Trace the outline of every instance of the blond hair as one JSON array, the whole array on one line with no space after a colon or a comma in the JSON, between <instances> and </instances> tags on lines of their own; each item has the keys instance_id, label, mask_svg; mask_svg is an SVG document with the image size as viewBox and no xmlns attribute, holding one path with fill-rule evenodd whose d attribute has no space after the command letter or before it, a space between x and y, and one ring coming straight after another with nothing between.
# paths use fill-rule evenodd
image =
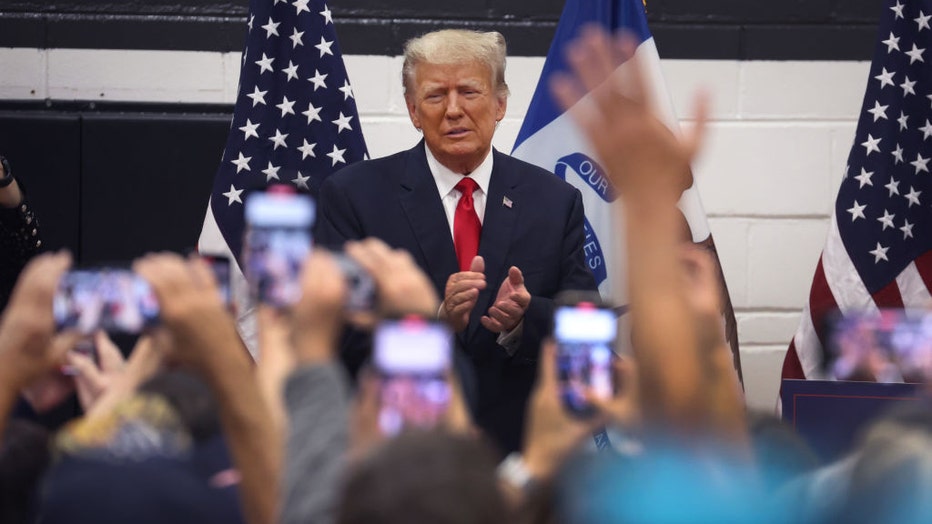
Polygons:
<instances>
[{"instance_id":1,"label":"blond hair","mask_svg":"<svg viewBox=\"0 0 932 524\"><path fill-rule=\"evenodd\" d=\"M497 95L507 97L510 93L505 80L505 70L507 46L503 35L497 32L484 32L456 29L448 29L431 32L407 41L404 50L404 63L402 71L402 81L406 97L413 89L416 66L421 63L448 64L475 62L483 63L490 68L492 81Z\"/></svg>"}]
</instances>

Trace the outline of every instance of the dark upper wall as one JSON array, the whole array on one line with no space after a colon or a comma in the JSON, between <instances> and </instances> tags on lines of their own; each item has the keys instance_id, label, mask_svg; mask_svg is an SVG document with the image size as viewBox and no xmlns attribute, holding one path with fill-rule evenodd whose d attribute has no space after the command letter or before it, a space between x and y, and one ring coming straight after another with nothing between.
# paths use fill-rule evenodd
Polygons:
<instances>
[{"instance_id":1,"label":"dark upper wall","mask_svg":"<svg viewBox=\"0 0 932 524\"><path fill-rule=\"evenodd\" d=\"M876 23L883 1L877 0L648 0L649 19L663 57L672 58L753 59L824 59L865 60L871 57ZM42 47L236 51L243 43L243 21L248 9L248 0L0 0L0 47ZM490 0L474 1L402 0L331 0L343 49L350 54L397 54L406 38L438 26L498 29L507 36L512 55L536 56L546 54L563 0Z\"/></svg>"}]
</instances>

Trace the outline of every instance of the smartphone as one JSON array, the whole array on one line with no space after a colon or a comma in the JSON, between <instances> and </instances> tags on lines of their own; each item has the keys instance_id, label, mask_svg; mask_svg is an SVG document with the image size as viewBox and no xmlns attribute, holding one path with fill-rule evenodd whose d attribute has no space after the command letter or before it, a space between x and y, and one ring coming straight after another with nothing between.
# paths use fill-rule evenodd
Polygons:
<instances>
[{"instance_id":1,"label":"smartphone","mask_svg":"<svg viewBox=\"0 0 932 524\"><path fill-rule=\"evenodd\" d=\"M247 229L244 250L246 274L254 298L260 302L277 307L287 307L297 302L301 294L299 279L301 267L311 250L312 239L311 230L315 215L315 205L309 196L291 193L254 193L247 198L245 206Z\"/></svg>"},{"instance_id":2,"label":"smartphone","mask_svg":"<svg viewBox=\"0 0 932 524\"><path fill-rule=\"evenodd\" d=\"M348 294L346 301L346 311L351 312L370 312L375 309L376 297L376 288L374 280L369 273L352 258L341 253L336 255L336 260L343 274L347 284Z\"/></svg>"},{"instance_id":3,"label":"smartphone","mask_svg":"<svg viewBox=\"0 0 932 524\"><path fill-rule=\"evenodd\" d=\"M383 321L376 329L374 335L373 358L375 367L380 378L380 409L377 421L384 435L395 435L407 428L431 428L438 424L448 409L450 398L450 388L447 377L450 370L453 340L451 332L444 324L420 319L408 319L396 321Z\"/></svg>"},{"instance_id":4,"label":"smartphone","mask_svg":"<svg viewBox=\"0 0 932 524\"><path fill-rule=\"evenodd\" d=\"M827 364L827 375L837 380L863 381L893 383L925 383L932 374L932 312L925 311L894 309L884 309L871 312L853 312L830 316Z\"/></svg>"},{"instance_id":5,"label":"smartphone","mask_svg":"<svg viewBox=\"0 0 932 524\"><path fill-rule=\"evenodd\" d=\"M148 283L130 270L118 268L74 269L63 275L53 300L53 313L57 327L61 330L72 329L89 336L100 329L111 333L137 334L157 322L159 311L158 302Z\"/></svg>"},{"instance_id":6,"label":"smartphone","mask_svg":"<svg viewBox=\"0 0 932 524\"><path fill-rule=\"evenodd\" d=\"M232 307L232 298L231 261L226 255L218 254L201 253L200 256L209 266L216 280L221 299L223 303L228 309Z\"/></svg>"},{"instance_id":7,"label":"smartphone","mask_svg":"<svg viewBox=\"0 0 932 524\"><path fill-rule=\"evenodd\" d=\"M100 363L95 341L92 335L79 340L71 351L75 353L82 354L90 359L99 367ZM61 373L68 376L74 376L79 374L79 371L73 366L67 364L60 367Z\"/></svg>"},{"instance_id":8,"label":"smartphone","mask_svg":"<svg viewBox=\"0 0 932 524\"><path fill-rule=\"evenodd\" d=\"M603 399L611 398L614 393L613 367L612 362L614 355L613 349L617 335L617 319L614 310L596 297L589 300L577 300L570 304L558 300L554 318L554 336L557 346L556 362L562 402L570 413L582 417L594 415L594 409L587 399L587 394Z\"/></svg>"}]
</instances>

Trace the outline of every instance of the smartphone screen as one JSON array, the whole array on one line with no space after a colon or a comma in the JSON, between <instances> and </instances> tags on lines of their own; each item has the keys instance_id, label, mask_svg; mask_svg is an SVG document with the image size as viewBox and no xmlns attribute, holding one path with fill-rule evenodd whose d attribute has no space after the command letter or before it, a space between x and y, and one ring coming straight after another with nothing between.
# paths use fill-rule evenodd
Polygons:
<instances>
[{"instance_id":1,"label":"smartphone screen","mask_svg":"<svg viewBox=\"0 0 932 524\"><path fill-rule=\"evenodd\" d=\"M53 312L57 327L61 329L73 329L88 336L100 329L112 333L136 334L156 322L159 311L158 302L147 282L128 269L102 268L69 271L63 275L53 301Z\"/></svg>"},{"instance_id":2,"label":"smartphone screen","mask_svg":"<svg viewBox=\"0 0 932 524\"><path fill-rule=\"evenodd\" d=\"M592 413L592 406L586 401L586 393L606 399L613 395L614 389L612 368L613 348L617 332L617 322L614 312L610 309L587 304L586 305L558 307L555 313L554 332L557 344L557 369L563 403L571 413L584 416Z\"/></svg>"},{"instance_id":3,"label":"smartphone screen","mask_svg":"<svg viewBox=\"0 0 932 524\"><path fill-rule=\"evenodd\" d=\"M450 391L447 375L449 371L452 351L452 335L443 324L421 320L384 321L377 328L374 335L374 363L381 379L379 426L385 435L395 435L406 427L429 428L437 425L447 410L450 398Z\"/></svg>"},{"instance_id":4,"label":"smartphone screen","mask_svg":"<svg viewBox=\"0 0 932 524\"><path fill-rule=\"evenodd\" d=\"M313 201L305 195L278 193L256 193L247 198L245 211L246 221L248 225L245 246L245 264L247 275L254 297L261 302L278 307L287 307L297 302L301 294L299 279L300 270L311 249L311 227L314 219L315 209Z\"/></svg>"},{"instance_id":5,"label":"smartphone screen","mask_svg":"<svg viewBox=\"0 0 932 524\"><path fill-rule=\"evenodd\" d=\"M829 337L828 374L832 379L843 380L895 383L909 382L924 383L932 374L932 312L889 309L871 312L852 313L835 316L830 322Z\"/></svg>"},{"instance_id":6,"label":"smartphone screen","mask_svg":"<svg viewBox=\"0 0 932 524\"><path fill-rule=\"evenodd\" d=\"M227 308L232 307L231 272L231 261L226 255L202 253L200 256L209 266L216 280L221 299Z\"/></svg>"}]
</instances>

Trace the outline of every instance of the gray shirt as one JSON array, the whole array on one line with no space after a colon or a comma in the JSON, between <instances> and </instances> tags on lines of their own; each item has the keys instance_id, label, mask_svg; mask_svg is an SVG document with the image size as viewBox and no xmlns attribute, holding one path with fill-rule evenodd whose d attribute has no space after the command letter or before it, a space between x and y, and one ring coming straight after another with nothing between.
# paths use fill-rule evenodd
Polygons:
<instances>
[{"instance_id":1,"label":"gray shirt","mask_svg":"<svg viewBox=\"0 0 932 524\"><path fill-rule=\"evenodd\" d=\"M348 433L349 393L347 376L338 362L326 365L300 368L290 376L285 388L285 399L290 425L287 447L283 503L281 521L286 524L311 523L331 523L335 518L335 509L339 494L349 439Z\"/></svg>"}]
</instances>

